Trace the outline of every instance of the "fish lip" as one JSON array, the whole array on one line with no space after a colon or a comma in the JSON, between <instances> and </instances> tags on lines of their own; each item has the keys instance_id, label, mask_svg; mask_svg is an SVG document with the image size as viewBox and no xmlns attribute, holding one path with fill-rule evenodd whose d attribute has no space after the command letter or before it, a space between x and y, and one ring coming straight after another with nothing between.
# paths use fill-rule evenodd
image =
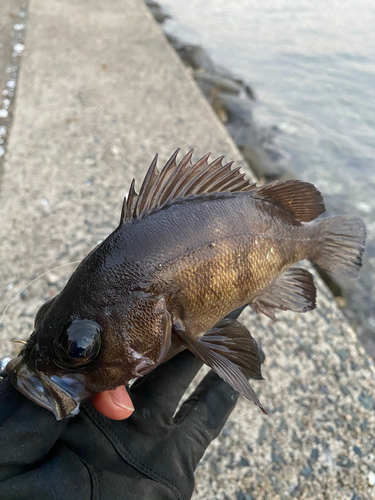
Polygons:
<instances>
[{"instance_id":1,"label":"fish lip","mask_svg":"<svg viewBox=\"0 0 375 500\"><path fill-rule=\"evenodd\" d=\"M80 403L87 399L90 395L80 380L75 375L69 374L63 377L59 377L55 375L49 377L41 373L37 373L27 366L22 357L11 360L6 367L6 371L9 376L14 387L25 396L35 403L52 412L57 420L59 421L67 417L73 417L79 413Z\"/></svg>"}]
</instances>

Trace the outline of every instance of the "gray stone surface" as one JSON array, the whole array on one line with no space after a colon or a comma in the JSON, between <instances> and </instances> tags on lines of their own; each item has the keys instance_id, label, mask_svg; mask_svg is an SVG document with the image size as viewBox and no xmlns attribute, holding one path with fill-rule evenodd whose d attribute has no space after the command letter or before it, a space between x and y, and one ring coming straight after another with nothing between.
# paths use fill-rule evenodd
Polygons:
<instances>
[{"instance_id":1,"label":"gray stone surface","mask_svg":"<svg viewBox=\"0 0 375 500\"><path fill-rule=\"evenodd\" d=\"M25 339L31 331L33 316L38 306L57 292L71 273L73 266L50 271L55 267L80 259L115 227L119 218L122 198L133 176L140 182L155 152L159 152L162 162L179 146L185 151L195 145L197 157L210 149L214 155L225 154L231 159L241 160L239 153L143 4L134 0L50 1L30 0L26 43L27 55L23 61L14 121L0 194L0 305L1 309L32 280L42 273L47 273L28 288L11 304L0 326L1 354L15 354L17 347L9 339ZM345 500L375 498L374 487L370 486L375 472L374 368L338 309L331 295L317 277L319 299L316 311L307 314L279 313L277 323L245 312L242 319L261 343L267 356L264 374L266 381L253 383L269 414L267 418L251 403L241 400L218 440L212 444L198 468L195 500L304 498Z\"/></svg>"}]
</instances>

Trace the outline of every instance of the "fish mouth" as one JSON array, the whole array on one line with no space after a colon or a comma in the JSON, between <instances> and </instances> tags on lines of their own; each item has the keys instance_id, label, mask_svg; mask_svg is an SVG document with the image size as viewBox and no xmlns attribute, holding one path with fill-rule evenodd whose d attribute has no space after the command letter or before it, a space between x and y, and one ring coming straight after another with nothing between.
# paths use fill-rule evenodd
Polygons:
<instances>
[{"instance_id":1,"label":"fish mouth","mask_svg":"<svg viewBox=\"0 0 375 500\"><path fill-rule=\"evenodd\" d=\"M57 420L59 421L67 417L73 417L79 413L80 403L88 399L91 395L85 388L82 382L76 374L71 374L61 377L54 375L49 377L41 373L37 373L30 369L21 356L8 362L5 368L6 373L10 376L13 386L20 392L30 400L52 412Z\"/></svg>"}]
</instances>

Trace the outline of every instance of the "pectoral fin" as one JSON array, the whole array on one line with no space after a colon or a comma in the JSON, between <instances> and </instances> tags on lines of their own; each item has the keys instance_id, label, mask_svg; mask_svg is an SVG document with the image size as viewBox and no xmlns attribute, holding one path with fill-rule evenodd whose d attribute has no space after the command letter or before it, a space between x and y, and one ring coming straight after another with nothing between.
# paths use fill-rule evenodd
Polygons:
<instances>
[{"instance_id":1,"label":"pectoral fin","mask_svg":"<svg viewBox=\"0 0 375 500\"><path fill-rule=\"evenodd\" d=\"M316 290L312 276L307 270L300 268L290 268L279 277L259 294L256 298L250 305L256 313L261 312L276 321L274 313L275 308L283 310L291 310L297 312L304 312L315 308Z\"/></svg>"},{"instance_id":2,"label":"pectoral fin","mask_svg":"<svg viewBox=\"0 0 375 500\"><path fill-rule=\"evenodd\" d=\"M247 377L262 379L260 368L260 357L257 344L245 327L236 321L225 319L216 324L215 327L206 333L199 339L193 338L186 329L175 326L175 331L186 345L191 351L237 391L253 402L265 413L267 413L261 404L254 391L248 382Z\"/></svg>"}]
</instances>

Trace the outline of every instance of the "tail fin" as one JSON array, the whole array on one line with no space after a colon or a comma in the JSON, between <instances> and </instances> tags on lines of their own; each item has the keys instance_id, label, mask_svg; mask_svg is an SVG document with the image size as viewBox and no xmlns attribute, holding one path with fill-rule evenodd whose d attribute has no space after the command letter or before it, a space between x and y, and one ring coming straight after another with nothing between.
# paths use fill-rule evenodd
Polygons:
<instances>
[{"instance_id":1,"label":"tail fin","mask_svg":"<svg viewBox=\"0 0 375 500\"><path fill-rule=\"evenodd\" d=\"M362 264L362 258L366 236L366 228L361 218L349 216L335 216L321 221L319 227L320 241L316 248L315 254L309 259L324 269L335 274L352 278L357 278Z\"/></svg>"}]
</instances>

